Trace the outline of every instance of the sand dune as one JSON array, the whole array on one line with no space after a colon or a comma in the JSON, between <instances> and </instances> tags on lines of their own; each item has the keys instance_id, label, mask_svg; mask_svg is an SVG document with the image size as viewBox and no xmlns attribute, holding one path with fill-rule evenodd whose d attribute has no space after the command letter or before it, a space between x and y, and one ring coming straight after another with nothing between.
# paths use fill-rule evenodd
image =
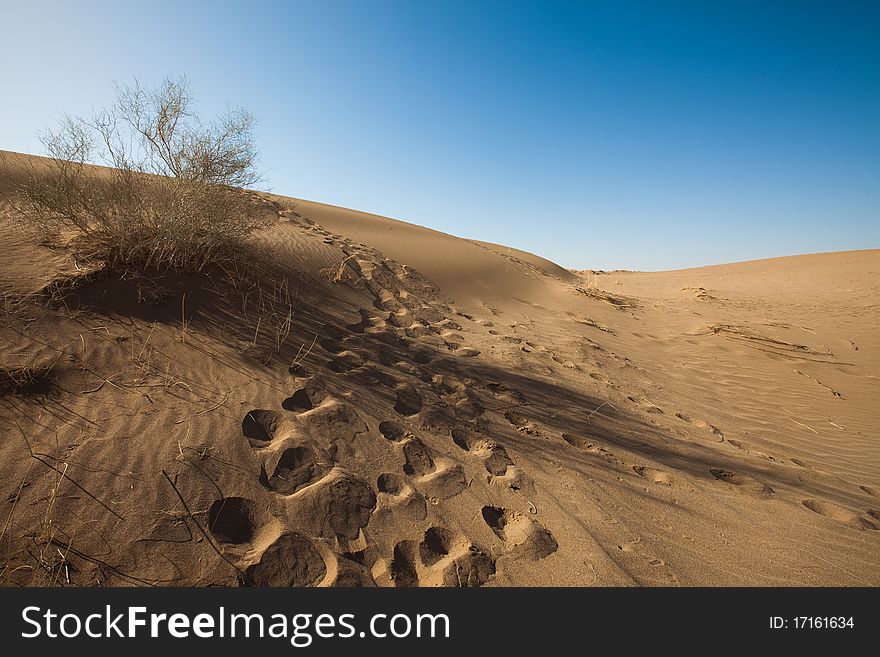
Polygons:
<instances>
[{"instance_id":1,"label":"sand dune","mask_svg":"<svg viewBox=\"0 0 880 657\"><path fill-rule=\"evenodd\" d=\"M0 364L50 363L52 372L34 389L1 394L2 583L76 585L476 586L539 585L880 585L880 434L875 403L879 397L880 250L819 254L660 273L568 271L531 253L459 238L391 219L307 201L277 197L278 221L255 237L254 247L278 272L255 288L233 288L212 276L95 277L59 294L51 281L79 273L69 254L40 245L39 236L18 227L6 206L0 219L4 311L0 325Z\"/></svg>"}]
</instances>

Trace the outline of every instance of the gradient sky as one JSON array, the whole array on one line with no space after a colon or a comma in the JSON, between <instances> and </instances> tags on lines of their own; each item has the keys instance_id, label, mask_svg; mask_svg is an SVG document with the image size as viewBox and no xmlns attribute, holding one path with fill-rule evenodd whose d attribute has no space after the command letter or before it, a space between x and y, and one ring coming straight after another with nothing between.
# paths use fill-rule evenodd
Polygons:
<instances>
[{"instance_id":1,"label":"gradient sky","mask_svg":"<svg viewBox=\"0 0 880 657\"><path fill-rule=\"evenodd\" d=\"M258 133L267 185L273 191L386 215L458 235L516 246L576 268L666 269L808 252L880 247L880 3L822 2L430 2L426 1L222 2L0 2L0 149L40 153L36 133L65 113L85 113L110 102L113 81L138 77L151 85L168 75L188 75L204 115L220 112L227 102L244 105L260 118Z\"/></svg>"}]
</instances>

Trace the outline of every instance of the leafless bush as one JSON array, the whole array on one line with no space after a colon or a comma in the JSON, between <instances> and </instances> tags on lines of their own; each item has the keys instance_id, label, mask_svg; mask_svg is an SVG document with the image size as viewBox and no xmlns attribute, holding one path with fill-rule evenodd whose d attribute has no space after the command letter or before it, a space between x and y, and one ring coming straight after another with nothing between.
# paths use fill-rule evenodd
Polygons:
<instances>
[{"instance_id":1,"label":"leafless bush","mask_svg":"<svg viewBox=\"0 0 880 657\"><path fill-rule=\"evenodd\" d=\"M21 215L53 240L70 245L81 259L101 261L107 265L195 271L232 258L241 240L270 219L268 204L246 188L258 183L252 116L244 110L232 109L214 122L202 122L194 112L191 91L185 78L167 80L156 89L146 89L138 83L116 86L116 102L108 109L93 113L90 118L66 117L56 130L49 130L40 138L51 160L32 165L19 191ZM92 163L104 164L111 168L94 167Z\"/></svg>"}]
</instances>

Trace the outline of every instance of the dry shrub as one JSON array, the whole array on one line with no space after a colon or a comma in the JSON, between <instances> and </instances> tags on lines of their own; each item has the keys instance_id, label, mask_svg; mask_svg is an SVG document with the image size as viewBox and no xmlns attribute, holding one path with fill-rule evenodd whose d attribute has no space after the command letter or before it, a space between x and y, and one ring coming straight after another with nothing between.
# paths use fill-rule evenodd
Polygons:
<instances>
[{"instance_id":1,"label":"dry shrub","mask_svg":"<svg viewBox=\"0 0 880 657\"><path fill-rule=\"evenodd\" d=\"M19 190L18 212L55 242L71 246L80 260L99 261L111 267L137 267L197 272L209 265L230 261L244 238L273 217L269 203L245 188L258 182L252 116L243 110L231 110L214 122L204 124L192 110L192 96L186 79L165 80L157 90L145 89L138 84L116 87L116 101L110 109L94 113L90 118L66 117L56 131L48 131L40 138L51 160L31 165ZM97 162L110 168L95 167Z\"/></svg>"}]
</instances>

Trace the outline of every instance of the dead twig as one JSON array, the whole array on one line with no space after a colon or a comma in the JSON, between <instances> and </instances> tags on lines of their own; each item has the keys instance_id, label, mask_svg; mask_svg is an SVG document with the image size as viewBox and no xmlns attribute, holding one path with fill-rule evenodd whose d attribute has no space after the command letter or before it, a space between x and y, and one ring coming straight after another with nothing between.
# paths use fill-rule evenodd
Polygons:
<instances>
[{"instance_id":1,"label":"dead twig","mask_svg":"<svg viewBox=\"0 0 880 657\"><path fill-rule=\"evenodd\" d=\"M815 378L810 375L803 372L795 368L795 372L813 381L819 385L831 391L834 396L842 399L843 395L838 391L831 387L819 381Z\"/></svg>"},{"instance_id":2,"label":"dead twig","mask_svg":"<svg viewBox=\"0 0 880 657\"><path fill-rule=\"evenodd\" d=\"M178 497L189 516L217 554L227 563L234 568L239 575L244 579L244 574L242 570L223 554L219 547L215 543L213 539L203 527L193 514L179 490L166 471L162 469L162 473Z\"/></svg>"},{"instance_id":3,"label":"dead twig","mask_svg":"<svg viewBox=\"0 0 880 657\"><path fill-rule=\"evenodd\" d=\"M610 406L616 410L617 410L610 402L606 401L601 404L595 409L587 415L587 420L591 419L593 415L594 415L606 405Z\"/></svg>"},{"instance_id":4,"label":"dead twig","mask_svg":"<svg viewBox=\"0 0 880 657\"><path fill-rule=\"evenodd\" d=\"M785 416L793 422L798 425L806 428L812 432L817 435L820 433L811 427L801 422L800 422L789 416Z\"/></svg>"},{"instance_id":5,"label":"dead twig","mask_svg":"<svg viewBox=\"0 0 880 657\"><path fill-rule=\"evenodd\" d=\"M49 455L40 455L32 452L31 456L51 469L62 475L62 479L67 479L67 480L116 517L121 520L125 520L125 518L115 511L105 503L90 492L74 480L66 472L63 472L51 464L44 460L41 456L46 456L50 458Z\"/></svg>"},{"instance_id":6,"label":"dead twig","mask_svg":"<svg viewBox=\"0 0 880 657\"><path fill-rule=\"evenodd\" d=\"M27 446L30 456L62 476L61 480L66 479L100 505L121 521L126 519L70 477L66 472L68 464L65 463L65 471L61 471L42 457L51 458L55 458L50 455L34 452L21 426L16 421L16 424Z\"/></svg>"},{"instance_id":7,"label":"dead twig","mask_svg":"<svg viewBox=\"0 0 880 657\"><path fill-rule=\"evenodd\" d=\"M229 395L229 391L226 391L222 400L213 406L209 408L196 413L197 417L213 411L220 407L224 405L228 399Z\"/></svg>"},{"instance_id":8,"label":"dead twig","mask_svg":"<svg viewBox=\"0 0 880 657\"><path fill-rule=\"evenodd\" d=\"M11 524L15 510L23 489L26 484L33 467L33 462L31 462L27 472L20 484L14 497L12 506L8 515L2 531L0 534L0 542L1 542Z\"/></svg>"}]
</instances>

